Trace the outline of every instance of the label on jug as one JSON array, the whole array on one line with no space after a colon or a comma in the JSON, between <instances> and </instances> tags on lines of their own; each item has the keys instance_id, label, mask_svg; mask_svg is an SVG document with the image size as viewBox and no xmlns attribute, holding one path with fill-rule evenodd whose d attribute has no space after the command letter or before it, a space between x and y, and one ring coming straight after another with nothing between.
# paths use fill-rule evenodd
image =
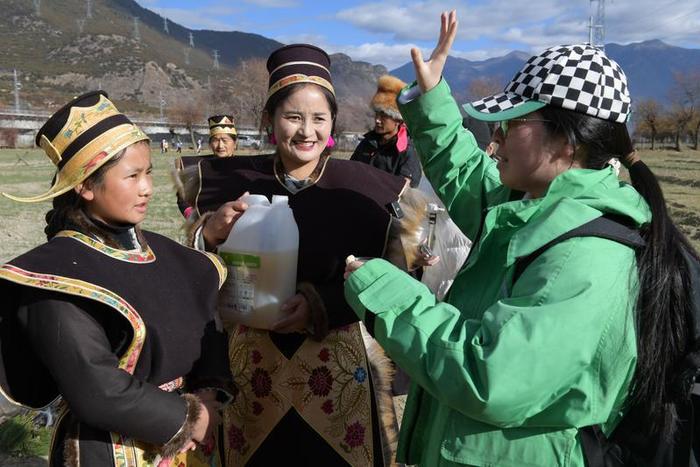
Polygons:
<instances>
[{"instance_id":1,"label":"label on jug","mask_svg":"<svg viewBox=\"0 0 700 467\"><path fill-rule=\"evenodd\" d=\"M250 313L254 310L255 296L255 286L257 282L261 263L260 257L255 255L231 253L220 253L220 255L228 267L229 278L222 288L219 306L224 315L231 315L231 313Z\"/></svg>"}]
</instances>

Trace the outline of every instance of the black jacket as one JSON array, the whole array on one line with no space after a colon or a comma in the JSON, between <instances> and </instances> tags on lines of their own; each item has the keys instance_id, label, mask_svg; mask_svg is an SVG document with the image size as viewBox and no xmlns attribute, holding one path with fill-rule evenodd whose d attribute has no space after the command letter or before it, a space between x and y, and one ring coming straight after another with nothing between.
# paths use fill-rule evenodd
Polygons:
<instances>
[{"instance_id":1,"label":"black jacket","mask_svg":"<svg viewBox=\"0 0 700 467\"><path fill-rule=\"evenodd\" d=\"M397 149L397 135L385 144L381 144L381 136L372 131L364 134L364 138L359 144L351 157L352 160L364 162L391 174L402 176L411 180L410 187L417 187L421 178L422 170L419 159L409 137L407 149L401 152Z\"/></svg>"}]
</instances>

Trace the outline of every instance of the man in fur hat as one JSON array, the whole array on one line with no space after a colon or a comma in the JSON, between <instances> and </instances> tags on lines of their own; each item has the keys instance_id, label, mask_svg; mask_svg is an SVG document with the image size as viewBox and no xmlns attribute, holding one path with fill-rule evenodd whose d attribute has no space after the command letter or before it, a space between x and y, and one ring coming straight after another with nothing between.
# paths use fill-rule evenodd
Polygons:
<instances>
[{"instance_id":1,"label":"man in fur hat","mask_svg":"<svg viewBox=\"0 0 700 467\"><path fill-rule=\"evenodd\" d=\"M351 160L363 162L395 175L399 175L409 180L411 187L417 187L420 181L422 171L420 163L409 137L396 103L396 97L406 83L391 75L385 75L379 78L377 91L371 102L371 108L375 112L374 129L366 134L353 153Z\"/></svg>"}]
</instances>

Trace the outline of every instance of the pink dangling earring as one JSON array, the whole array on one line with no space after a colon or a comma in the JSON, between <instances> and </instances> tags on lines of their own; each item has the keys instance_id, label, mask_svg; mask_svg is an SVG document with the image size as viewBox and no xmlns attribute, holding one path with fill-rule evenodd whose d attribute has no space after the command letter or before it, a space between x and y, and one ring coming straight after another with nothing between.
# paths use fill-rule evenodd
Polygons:
<instances>
[{"instance_id":1,"label":"pink dangling earring","mask_svg":"<svg viewBox=\"0 0 700 467\"><path fill-rule=\"evenodd\" d=\"M331 149L335 146L335 142L332 136L329 136L327 143L326 148Z\"/></svg>"}]
</instances>

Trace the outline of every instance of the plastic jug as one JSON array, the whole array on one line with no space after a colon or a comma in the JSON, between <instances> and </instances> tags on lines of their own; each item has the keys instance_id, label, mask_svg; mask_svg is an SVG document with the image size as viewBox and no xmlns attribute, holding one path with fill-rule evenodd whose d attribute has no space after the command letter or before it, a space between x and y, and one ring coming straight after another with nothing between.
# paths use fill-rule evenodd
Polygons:
<instances>
[{"instance_id":1,"label":"plastic jug","mask_svg":"<svg viewBox=\"0 0 700 467\"><path fill-rule=\"evenodd\" d=\"M274 323L284 316L280 309L281 305L296 293L296 279L299 237L298 229L292 211L289 207L287 196L273 196L271 204L265 195L249 195L243 199L249 206L242 216L236 221L226 241L219 246L218 252L228 267L228 276L219 296L219 310L224 323L234 323L262 329L270 329Z\"/></svg>"}]
</instances>

